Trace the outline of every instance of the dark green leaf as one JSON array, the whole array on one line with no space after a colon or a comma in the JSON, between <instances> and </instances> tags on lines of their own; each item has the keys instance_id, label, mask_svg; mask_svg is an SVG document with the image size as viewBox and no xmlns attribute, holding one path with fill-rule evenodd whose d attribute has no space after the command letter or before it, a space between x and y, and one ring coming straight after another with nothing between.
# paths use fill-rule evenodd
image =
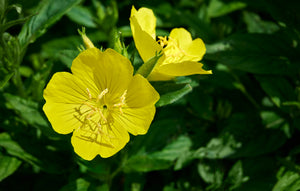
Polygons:
<instances>
[{"instance_id":1,"label":"dark green leaf","mask_svg":"<svg viewBox=\"0 0 300 191\"><path fill-rule=\"evenodd\" d=\"M289 81L282 77L276 76L258 76L257 74L256 79L259 81L260 85L272 101L277 107L281 107L282 102L289 101L296 101L296 96L292 85Z\"/></svg>"},{"instance_id":2,"label":"dark green leaf","mask_svg":"<svg viewBox=\"0 0 300 191\"><path fill-rule=\"evenodd\" d=\"M13 109L19 113L29 124L36 125L44 127L49 127L48 124L48 123L38 110L38 103L24 99L18 96L15 96L10 94L6 94L4 95L7 101L8 105L8 107Z\"/></svg>"},{"instance_id":3,"label":"dark green leaf","mask_svg":"<svg viewBox=\"0 0 300 191\"><path fill-rule=\"evenodd\" d=\"M243 160L242 161L243 171L243 175L244 177L248 177L248 180L244 182L240 186L240 187L234 190L247 191L261 191L272 190L273 187L276 182L276 174L278 162L271 156L272 157L261 157L247 158Z\"/></svg>"},{"instance_id":4,"label":"dark green leaf","mask_svg":"<svg viewBox=\"0 0 300 191\"><path fill-rule=\"evenodd\" d=\"M13 156L15 156L28 162L32 164L36 164L39 163L39 160L30 154L23 150L23 149L19 144L12 140L10 135L7 133L1 133L0 136L0 146L4 148L7 152L9 154Z\"/></svg>"},{"instance_id":5,"label":"dark green leaf","mask_svg":"<svg viewBox=\"0 0 300 191\"><path fill-rule=\"evenodd\" d=\"M94 21L94 19L93 14L91 10L85 7L81 6L74 6L67 14L67 16L73 21L80 25L92 28L96 28L97 26L97 25Z\"/></svg>"},{"instance_id":6,"label":"dark green leaf","mask_svg":"<svg viewBox=\"0 0 300 191\"><path fill-rule=\"evenodd\" d=\"M195 158L200 158L217 159L224 158L228 157L236 152L238 148L239 148L243 145L241 143L237 142L231 134L226 133L219 138L214 138L208 143L206 147L202 147L195 151L193 155L194 155Z\"/></svg>"},{"instance_id":7,"label":"dark green leaf","mask_svg":"<svg viewBox=\"0 0 300 191\"><path fill-rule=\"evenodd\" d=\"M75 191L88 191L90 184L88 181L82 178L79 178L75 180L76 181L71 182L67 185L60 189L60 191L72 191L70 190Z\"/></svg>"},{"instance_id":8,"label":"dark green leaf","mask_svg":"<svg viewBox=\"0 0 300 191\"><path fill-rule=\"evenodd\" d=\"M247 25L247 29L249 33L266 33L271 34L279 30L279 26L276 24L274 22L261 20L261 19L258 14L253 13L244 11L246 12L243 12L243 16L245 21Z\"/></svg>"},{"instance_id":9,"label":"dark green leaf","mask_svg":"<svg viewBox=\"0 0 300 191\"><path fill-rule=\"evenodd\" d=\"M3 68L0 68L0 77L1 75L0 80L0 89L2 89L9 80L13 77L14 73L15 72L9 72Z\"/></svg>"},{"instance_id":10,"label":"dark green leaf","mask_svg":"<svg viewBox=\"0 0 300 191\"><path fill-rule=\"evenodd\" d=\"M46 119L41 113L38 109L38 103L36 102L25 99L18 96L13 95L6 93L4 95L7 101L7 104L8 108L15 110L27 123L34 126L35 127L39 128L44 134L49 136L50 137L54 137L59 136L50 128L49 124Z\"/></svg>"},{"instance_id":11,"label":"dark green leaf","mask_svg":"<svg viewBox=\"0 0 300 191\"><path fill-rule=\"evenodd\" d=\"M206 55L206 58L209 59L218 61L226 65L230 68L258 74L293 74L300 69L299 65L297 61L293 62L288 58L295 57L298 51L291 47L293 42L289 38L285 38L287 34L274 34L270 35L262 34L245 34L243 35L234 35L228 39L224 41L222 46L219 42L217 46L222 48L218 49L214 49L218 52L211 53Z\"/></svg>"},{"instance_id":12,"label":"dark green leaf","mask_svg":"<svg viewBox=\"0 0 300 191\"><path fill-rule=\"evenodd\" d=\"M37 38L46 32L47 28L49 27L57 21L72 7L78 4L81 0L68 0L60 1L51 0L47 1L43 1L39 7L37 8L38 14L34 16L24 24L21 31L19 35L19 39L21 46L25 46L35 41L36 37Z\"/></svg>"}]
</instances>

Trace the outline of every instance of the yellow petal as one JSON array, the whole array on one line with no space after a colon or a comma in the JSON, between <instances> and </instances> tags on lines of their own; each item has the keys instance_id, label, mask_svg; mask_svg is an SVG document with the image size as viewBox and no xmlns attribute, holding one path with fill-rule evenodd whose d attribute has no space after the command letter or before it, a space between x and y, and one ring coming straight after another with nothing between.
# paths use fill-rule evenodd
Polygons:
<instances>
[{"instance_id":1,"label":"yellow petal","mask_svg":"<svg viewBox=\"0 0 300 191\"><path fill-rule=\"evenodd\" d=\"M101 87L101 89L109 88L108 89L108 93L118 95L123 94L123 93L127 88L132 79L133 72L133 68L130 61L125 57L115 51L116 50L110 49L106 49L98 59L98 64L94 72L96 84Z\"/></svg>"},{"instance_id":2,"label":"yellow petal","mask_svg":"<svg viewBox=\"0 0 300 191\"><path fill-rule=\"evenodd\" d=\"M123 127L129 132L134 135L144 134L147 133L147 132L152 121L155 113L155 107L154 105L150 105L145 107L139 108L133 108L127 107L122 109L123 113L121 116L119 113L115 112L113 114L113 118L115 119L115 123Z\"/></svg>"},{"instance_id":3,"label":"yellow petal","mask_svg":"<svg viewBox=\"0 0 300 191\"><path fill-rule=\"evenodd\" d=\"M108 49L103 52L96 48L91 48L82 52L73 62L71 69L74 75L80 78L87 84L95 83L98 86L93 87L91 91L95 91L99 88L98 94L102 91L107 88L109 93L113 94L117 93L118 94L122 92L126 89L132 78L133 68L129 60L112 49Z\"/></svg>"},{"instance_id":4,"label":"yellow petal","mask_svg":"<svg viewBox=\"0 0 300 191\"><path fill-rule=\"evenodd\" d=\"M191 35L186 29L182 28L175 28L171 30L169 37L173 39L176 39L181 48L185 48L189 46L189 45L192 41L192 39Z\"/></svg>"},{"instance_id":5,"label":"yellow petal","mask_svg":"<svg viewBox=\"0 0 300 191\"><path fill-rule=\"evenodd\" d=\"M156 18L152 10L147 8L141 8L137 11L133 5L132 7L131 14L131 18L134 17L135 17L138 24L141 28L141 30L145 31L147 33L155 40L156 38L156 31L155 33L156 25Z\"/></svg>"},{"instance_id":6,"label":"yellow petal","mask_svg":"<svg viewBox=\"0 0 300 191\"><path fill-rule=\"evenodd\" d=\"M82 52L73 60L71 68L72 73L79 78L80 78L83 83L87 86L89 86L89 90L93 95L97 95L104 89L100 89L101 91L99 92L99 87L95 84L94 73L95 68L101 64L99 61L99 57L103 54L99 49L95 48L90 48Z\"/></svg>"},{"instance_id":7,"label":"yellow petal","mask_svg":"<svg viewBox=\"0 0 300 191\"><path fill-rule=\"evenodd\" d=\"M129 140L129 134L122 126L118 126L114 123L109 126L107 125L102 125L100 130L95 127L90 127L96 130L94 131L90 131L85 128L90 128L88 127L80 128L76 129L73 133L72 137L71 142L74 148L74 151L81 157L86 160L92 160L98 153L101 157L105 158L109 157L113 155L124 147Z\"/></svg>"},{"instance_id":8,"label":"yellow petal","mask_svg":"<svg viewBox=\"0 0 300 191\"><path fill-rule=\"evenodd\" d=\"M174 76L172 76L164 74L157 72L157 70L152 71L151 74L146 78L150 81L166 81L174 79Z\"/></svg>"},{"instance_id":9,"label":"yellow petal","mask_svg":"<svg viewBox=\"0 0 300 191\"><path fill-rule=\"evenodd\" d=\"M149 13L148 9L144 8L141 8L137 13L133 6L132 12L132 16L130 18L130 23L131 29L136 47L140 55L144 62L148 61L148 60L154 56L156 52L160 52L163 48L156 42L155 37L155 25L152 24L156 22L156 19L154 22L153 19L152 14ZM151 22L148 26L146 22ZM154 25L154 30L153 28Z\"/></svg>"},{"instance_id":10,"label":"yellow petal","mask_svg":"<svg viewBox=\"0 0 300 191\"><path fill-rule=\"evenodd\" d=\"M138 108L150 105L154 105L159 99L159 95L155 89L152 86L145 78L138 74L134 76L132 81L128 88L126 99L126 103L128 107L133 108Z\"/></svg>"},{"instance_id":11,"label":"yellow petal","mask_svg":"<svg viewBox=\"0 0 300 191\"><path fill-rule=\"evenodd\" d=\"M182 59L182 61L200 61L205 53L206 51L205 45L201 39L199 38L192 40L191 34L186 30L183 28L176 28L171 31L170 36L171 39L175 39L177 42L180 48L184 51L186 55L185 58Z\"/></svg>"},{"instance_id":12,"label":"yellow petal","mask_svg":"<svg viewBox=\"0 0 300 191\"><path fill-rule=\"evenodd\" d=\"M210 70L207 71L202 68L203 64L197 62L189 61L184 61L186 62L176 63L166 64L159 67L158 70L161 73L172 76L183 76L197 74L212 74L212 71Z\"/></svg>"},{"instance_id":13,"label":"yellow petal","mask_svg":"<svg viewBox=\"0 0 300 191\"><path fill-rule=\"evenodd\" d=\"M54 74L52 78L44 91L44 97L46 101L45 105L44 105L43 109L51 124L54 130L59 133L63 134L67 134L72 132L76 128L81 125L80 121L74 116L77 112L78 107L88 99L88 93L86 90L87 86L83 85L82 81L75 76L69 73L65 72L61 72ZM82 108L85 112L88 108ZM87 87L90 88L90 86Z\"/></svg>"},{"instance_id":14,"label":"yellow petal","mask_svg":"<svg viewBox=\"0 0 300 191\"><path fill-rule=\"evenodd\" d=\"M186 53L192 57L193 57L193 60L189 60L192 61L200 61L203 57L206 51L205 45L203 41L199 38L198 38L194 40L193 40L191 44L186 48L185 49Z\"/></svg>"}]
</instances>

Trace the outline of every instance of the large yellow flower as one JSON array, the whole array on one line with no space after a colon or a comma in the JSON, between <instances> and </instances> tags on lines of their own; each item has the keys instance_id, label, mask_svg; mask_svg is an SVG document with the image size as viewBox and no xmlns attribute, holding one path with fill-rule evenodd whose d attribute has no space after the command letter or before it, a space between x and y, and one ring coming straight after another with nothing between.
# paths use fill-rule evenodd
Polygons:
<instances>
[{"instance_id":1,"label":"large yellow flower","mask_svg":"<svg viewBox=\"0 0 300 191\"><path fill-rule=\"evenodd\" d=\"M80 53L74 61L71 68L72 74L67 72L59 72L53 75L44 92L44 97L46 101L43 109L53 128L57 132L63 134L73 133L71 142L76 153L84 159L91 160L98 154L105 158L113 155L125 146L129 140L129 136L128 132L134 135L142 134L146 133L155 114L155 108L154 104L158 101L159 95L146 79L140 75L133 76L133 68L129 60L110 48L103 52L96 48L90 48Z\"/></svg>"},{"instance_id":2,"label":"large yellow flower","mask_svg":"<svg viewBox=\"0 0 300 191\"><path fill-rule=\"evenodd\" d=\"M140 55L144 62L148 61L151 57L155 56L156 52L162 51L164 54L159 60L157 65L149 76L148 79L152 81L167 80L174 78L174 76L183 76L195 74L211 74L211 71L207 71L202 68L203 64L199 63L206 51L203 41L199 38L193 40L190 33L183 28L176 28L172 30L168 38L159 36L156 40L156 34L155 30L156 26L156 18L154 15L152 10L147 8L141 8L137 11L134 7L132 7L130 20L130 24L135 44Z\"/></svg>"}]
</instances>

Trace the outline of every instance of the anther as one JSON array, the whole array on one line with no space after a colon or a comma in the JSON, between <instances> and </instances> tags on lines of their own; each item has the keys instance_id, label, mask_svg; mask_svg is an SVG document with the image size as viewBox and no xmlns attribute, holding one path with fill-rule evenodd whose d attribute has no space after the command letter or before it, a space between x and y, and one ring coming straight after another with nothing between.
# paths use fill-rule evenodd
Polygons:
<instances>
[{"instance_id":1,"label":"anther","mask_svg":"<svg viewBox=\"0 0 300 191\"><path fill-rule=\"evenodd\" d=\"M96 103L98 103L107 92L108 94L108 89L107 88L105 89L98 95Z\"/></svg>"}]
</instances>

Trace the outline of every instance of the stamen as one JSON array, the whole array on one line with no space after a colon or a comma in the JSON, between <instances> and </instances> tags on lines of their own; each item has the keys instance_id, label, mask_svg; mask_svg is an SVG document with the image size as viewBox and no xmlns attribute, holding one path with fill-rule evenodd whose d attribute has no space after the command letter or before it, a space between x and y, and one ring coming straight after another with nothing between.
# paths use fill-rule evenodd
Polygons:
<instances>
[{"instance_id":1,"label":"stamen","mask_svg":"<svg viewBox=\"0 0 300 191\"><path fill-rule=\"evenodd\" d=\"M92 98L92 95L89 90L90 89L86 88L87 94L88 92L89 100L93 99Z\"/></svg>"},{"instance_id":2,"label":"stamen","mask_svg":"<svg viewBox=\"0 0 300 191\"><path fill-rule=\"evenodd\" d=\"M107 124L107 119L106 118L100 109L97 109L100 115L101 119L103 119Z\"/></svg>"},{"instance_id":3,"label":"stamen","mask_svg":"<svg viewBox=\"0 0 300 191\"><path fill-rule=\"evenodd\" d=\"M86 141L94 142L98 144L104 144L111 147L115 147L113 139L117 139L114 132L111 128L111 121L109 117L111 117L109 113L111 105L106 101L110 101L105 99L105 96L108 92L108 88L107 88L100 92L96 99L92 94L89 89L90 88L86 88L87 96L88 97L80 106L75 108L77 115L74 115L74 117L83 124L79 127L84 133L78 137ZM127 93L126 89L119 99L120 99L119 103L113 105L113 107L117 107L120 109L120 113L123 114L122 108L125 104L126 97Z\"/></svg>"},{"instance_id":4,"label":"stamen","mask_svg":"<svg viewBox=\"0 0 300 191\"><path fill-rule=\"evenodd\" d=\"M108 94L108 89L107 88L105 89L98 95L96 103L98 103L107 92Z\"/></svg>"},{"instance_id":5,"label":"stamen","mask_svg":"<svg viewBox=\"0 0 300 191\"><path fill-rule=\"evenodd\" d=\"M158 36L158 40L159 39L157 42L163 47L167 46L168 42L167 37L166 36L162 37L163 36Z\"/></svg>"},{"instance_id":6,"label":"stamen","mask_svg":"<svg viewBox=\"0 0 300 191\"><path fill-rule=\"evenodd\" d=\"M119 107L119 112L120 110L121 115L123 115L122 107L127 104L125 102L125 101L127 93L127 91L126 89L120 98L120 102L119 103L112 105L115 107Z\"/></svg>"}]
</instances>

